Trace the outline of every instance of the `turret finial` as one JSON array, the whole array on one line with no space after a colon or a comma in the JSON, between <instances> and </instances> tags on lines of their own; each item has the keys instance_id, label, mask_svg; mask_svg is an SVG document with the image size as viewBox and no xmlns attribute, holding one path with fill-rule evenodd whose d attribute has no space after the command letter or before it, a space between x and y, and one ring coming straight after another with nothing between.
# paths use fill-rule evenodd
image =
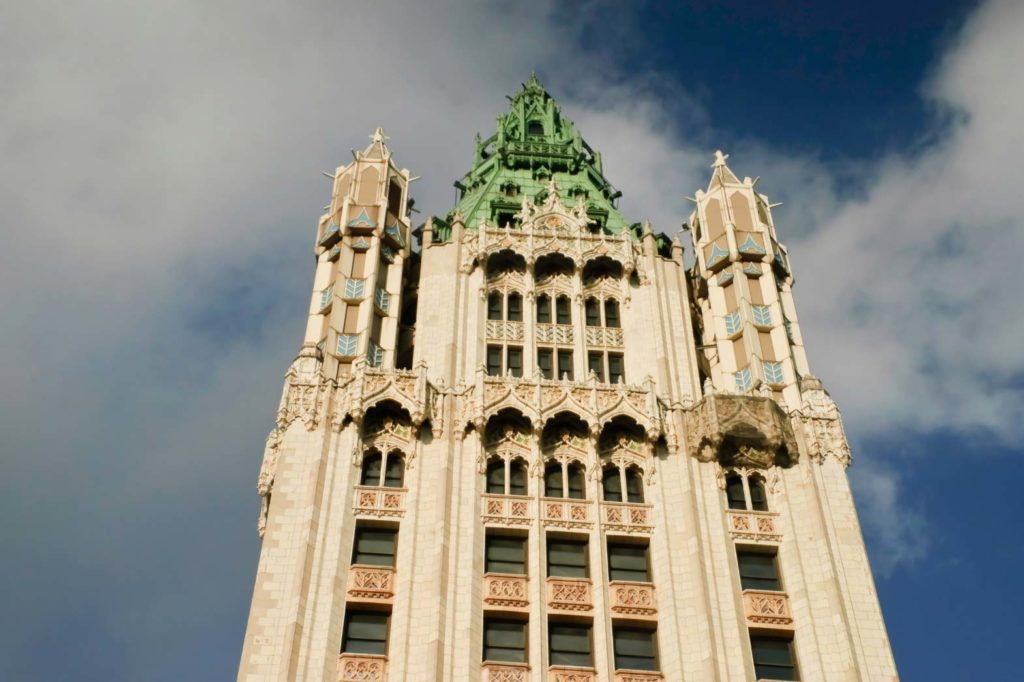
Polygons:
<instances>
[{"instance_id":1,"label":"turret finial","mask_svg":"<svg viewBox=\"0 0 1024 682\"><path fill-rule=\"evenodd\" d=\"M715 160L711 168L717 168L726 166L726 160L729 156L728 154L724 154L721 150L715 150Z\"/></svg>"}]
</instances>

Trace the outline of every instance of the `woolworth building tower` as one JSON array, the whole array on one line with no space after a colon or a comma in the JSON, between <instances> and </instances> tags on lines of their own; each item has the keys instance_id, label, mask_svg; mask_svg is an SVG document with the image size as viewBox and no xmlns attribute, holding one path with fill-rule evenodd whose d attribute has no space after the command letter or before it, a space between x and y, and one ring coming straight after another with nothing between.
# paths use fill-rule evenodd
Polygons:
<instances>
[{"instance_id":1,"label":"woolworth building tower","mask_svg":"<svg viewBox=\"0 0 1024 682\"><path fill-rule=\"evenodd\" d=\"M315 234L316 267L304 341L289 370L259 476L261 550L238 681L365 681L606 682L802 680L896 680L897 675L847 478L851 458L838 409L808 366L794 299L792 266L775 230L770 202L749 178L738 179L719 151L687 221L695 252L684 260L684 246L621 214L600 157L532 76L486 139L477 138L472 167L456 184L459 199L449 214L414 227L408 212L410 172L397 166L380 128L367 147L334 173L332 196Z\"/></svg>"}]
</instances>

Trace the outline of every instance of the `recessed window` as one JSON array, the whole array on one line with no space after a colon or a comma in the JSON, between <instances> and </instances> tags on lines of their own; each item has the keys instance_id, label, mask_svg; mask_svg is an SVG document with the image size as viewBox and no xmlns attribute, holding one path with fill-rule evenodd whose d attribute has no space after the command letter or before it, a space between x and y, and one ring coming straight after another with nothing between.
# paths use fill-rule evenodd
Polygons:
<instances>
[{"instance_id":1,"label":"recessed window","mask_svg":"<svg viewBox=\"0 0 1024 682\"><path fill-rule=\"evenodd\" d=\"M397 452L388 454L383 483L384 487L401 488L403 484L404 474L404 462L402 456Z\"/></svg>"},{"instance_id":2,"label":"recessed window","mask_svg":"<svg viewBox=\"0 0 1024 682\"><path fill-rule=\"evenodd\" d=\"M486 489L488 494L527 495L527 475L525 462L517 459L508 463L508 484L506 488L506 463L502 458L494 457L488 461L486 473Z\"/></svg>"},{"instance_id":3,"label":"recessed window","mask_svg":"<svg viewBox=\"0 0 1024 682\"><path fill-rule=\"evenodd\" d=\"M619 307L618 302L613 299L608 299L604 301L605 317L605 327L616 328L620 327Z\"/></svg>"},{"instance_id":4,"label":"recessed window","mask_svg":"<svg viewBox=\"0 0 1024 682\"><path fill-rule=\"evenodd\" d=\"M751 646L755 670L755 675L758 679L792 681L799 680L796 668L792 642L785 639L762 636L751 636Z\"/></svg>"},{"instance_id":5,"label":"recessed window","mask_svg":"<svg viewBox=\"0 0 1024 682\"><path fill-rule=\"evenodd\" d=\"M608 353L608 379L611 384L624 383L624 371L623 367L624 363L622 354Z\"/></svg>"},{"instance_id":6,"label":"recessed window","mask_svg":"<svg viewBox=\"0 0 1024 682\"><path fill-rule=\"evenodd\" d=\"M593 664L591 652L591 627L587 625L560 623L549 623L549 656L551 665L557 665L579 667L591 667Z\"/></svg>"},{"instance_id":7,"label":"recessed window","mask_svg":"<svg viewBox=\"0 0 1024 682\"><path fill-rule=\"evenodd\" d=\"M519 460L516 460L510 463L509 470L509 495L525 496L527 493L527 471L525 463Z\"/></svg>"},{"instance_id":8,"label":"recessed window","mask_svg":"<svg viewBox=\"0 0 1024 682\"><path fill-rule=\"evenodd\" d=\"M368 453L363 459L361 473L361 485L368 486L378 486L380 482L381 471L382 467L382 456L378 453Z\"/></svg>"},{"instance_id":9,"label":"recessed window","mask_svg":"<svg viewBox=\"0 0 1024 682\"><path fill-rule=\"evenodd\" d=\"M613 626L613 642L615 665L616 670L630 670L653 671L658 670L655 640L655 632L651 630L621 626Z\"/></svg>"},{"instance_id":10,"label":"recessed window","mask_svg":"<svg viewBox=\"0 0 1024 682\"><path fill-rule=\"evenodd\" d=\"M538 349L537 354L537 361L541 374L544 378L549 380L553 378L553 351L550 349Z\"/></svg>"},{"instance_id":11,"label":"recessed window","mask_svg":"<svg viewBox=\"0 0 1024 682\"><path fill-rule=\"evenodd\" d=\"M491 376L500 376L502 373L502 346L487 346L487 373Z\"/></svg>"},{"instance_id":12,"label":"recessed window","mask_svg":"<svg viewBox=\"0 0 1024 682\"><path fill-rule=\"evenodd\" d=\"M551 322L551 300L547 295L543 295L537 298L536 309L536 318L537 323L547 324Z\"/></svg>"},{"instance_id":13,"label":"recessed window","mask_svg":"<svg viewBox=\"0 0 1024 682\"><path fill-rule=\"evenodd\" d=\"M584 467L578 463L572 463L567 467L568 475L568 497L572 499L585 499L585 474Z\"/></svg>"},{"instance_id":14,"label":"recessed window","mask_svg":"<svg viewBox=\"0 0 1024 682\"><path fill-rule=\"evenodd\" d=\"M390 615L384 613L353 611L346 615L341 652L346 653L381 655L387 655L387 638Z\"/></svg>"},{"instance_id":15,"label":"recessed window","mask_svg":"<svg viewBox=\"0 0 1024 682\"><path fill-rule=\"evenodd\" d=\"M751 504L753 510L758 511L768 511L767 496L764 481L759 475L754 475L749 477L748 482L750 492Z\"/></svg>"},{"instance_id":16,"label":"recessed window","mask_svg":"<svg viewBox=\"0 0 1024 682\"><path fill-rule=\"evenodd\" d=\"M650 582L648 563L648 547L644 544L626 544L609 542L608 550L609 576L611 580L635 582Z\"/></svg>"},{"instance_id":17,"label":"recessed window","mask_svg":"<svg viewBox=\"0 0 1024 682\"><path fill-rule=\"evenodd\" d=\"M491 292L488 296L488 320L501 320L503 317L503 313L502 309L503 305L502 296L500 292Z\"/></svg>"},{"instance_id":18,"label":"recessed window","mask_svg":"<svg viewBox=\"0 0 1024 682\"><path fill-rule=\"evenodd\" d=\"M494 458L489 461L487 467L486 479L487 485L487 493L492 494L505 494L505 464L504 460Z\"/></svg>"},{"instance_id":19,"label":"recessed window","mask_svg":"<svg viewBox=\"0 0 1024 682\"><path fill-rule=\"evenodd\" d=\"M545 469L544 481L545 483L545 496L559 498L563 497L563 485L562 466L560 462L549 462Z\"/></svg>"},{"instance_id":20,"label":"recessed window","mask_svg":"<svg viewBox=\"0 0 1024 682\"><path fill-rule=\"evenodd\" d=\"M604 382L604 354L600 352L588 352L588 369L595 374L598 381Z\"/></svg>"},{"instance_id":21,"label":"recessed window","mask_svg":"<svg viewBox=\"0 0 1024 682\"><path fill-rule=\"evenodd\" d=\"M520 294L516 293L512 293L508 295L507 306L507 320L512 321L522 321L522 298Z\"/></svg>"},{"instance_id":22,"label":"recessed window","mask_svg":"<svg viewBox=\"0 0 1024 682\"><path fill-rule=\"evenodd\" d=\"M523 377L522 356L522 348L511 346L507 348L507 369L510 374L515 377Z\"/></svg>"},{"instance_id":23,"label":"recessed window","mask_svg":"<svg viewBox=\"0 0 1024 682\"><path fill-rule=\"evenodd\" d=\"M590 298L585 301L585 308L586 326L600 326L601 322L600 317L600 304L596 299Z\"/></svg>"},{"instance_id":24,"label":"recessed window","mask_svg":"<svg viewBox=\"0 0 1024 682\"><path fill-rule=\"evenodd\" d=\"M387 566L394 567L397 535L397 531L392 529L371 528L361 527L356 530L351 564L356 565Z\"/></svg>"},{"instance_id":25,"label":"recessed window","mask_svg":"<svg viewBox=\"0 0 1024 682\"><path fill-rule=\"evenodd\" d=\"M744 550L737 550L737 556L741 585L742 589L747 589L777 591L781 589L775 554Z\"/></svg>"},{"instance_id":26,"label":"recessed window","mask_svg":"<svg viewBox=\"0 0 1024 682\"><path fill-rule=\"evenodd\" d=\"M542 122L538 120L532 120L528 122L527 131L527 135L537 137L544 135L544 127Z\"/></svg>"},{"instance_id":27,"label":"recessed window","mask_svg":"<svg viewBox=\"0 0 1024 682\"><path fill-rule=\"evenodd\" d=\"M526 575L526 543L525 538L493 535L488 535L486 539L485 554L485 572L490 573L495 573L519 575Z\"/></svg>"},{"instance_id":28,"label":"recessed window","mask_svg":"<svg viewBox=\"0 0 1024 682\"><path fill-rule=\"evenodd\" d=\"M734 475L727 476L726 483L726 491L729 508L742 510L746 509L746 503L742 478L738 475Z\"/></svg>"},{"instance_id":29,"label":"recessed window","mask_svg":"<svg viewBox=\"0 0 1024 682\"><path fill-rule=\"evenodd\" d=\"M549 539L547 543L547 566L548 576L555 577L588 578L587 541Z\"/></svg>"},{"instance_id":30,"label":"recessed window","mask_svg":"<svg viewBox=\"0 0 1024 682\"><path fill-rule=\"evenodd\" d=\"M628 503L644 503L644 489L642 475L638 468L631 466L625 470L627 497Z\"/></svg>"},{"instance_id":31,"label":"recessed window","mask_svg":"<svg viewBox=\"0 0 1024 682\"><path fill-rule=\"evenodd\" d=\"M571 310L569 298L566 296L559 296L556 300L556 318L557 324L566 325L571 324Z\"/></svg>"},{"instance_id":32,"label":"recessed window","mask_svg":"<svg viewBox=\"0 0 1024 682\"><path fill-rule=\"evenodd\" d=\"M573 380L573 368L572 351L568 350L559 350L557 354L558 368L558 378L566 377L570 380Z\"/></svg>"},{"instance_id":33,"label":"recessed window","mask_svg":"<svg viewBox=\"0 0 1024 682\"><path fill-rule=\"evenodd\" d=\"M606 466L603 471L602 486L603 500L611 502L622 502L622 486L620 473L618 467L614 466Z\"/></svg>"},{"instance_id":34,"label":"recessed window","mask_svg":"<svg viewBox=\"0 0 1024 682\"><path fill-rule=\"evenodd\" d=\"M483 661L522 663L526 662L527 623L523 621L519 621L491 618L485 618L484 623L483 650Z\"/></svg>"}]
</instances>

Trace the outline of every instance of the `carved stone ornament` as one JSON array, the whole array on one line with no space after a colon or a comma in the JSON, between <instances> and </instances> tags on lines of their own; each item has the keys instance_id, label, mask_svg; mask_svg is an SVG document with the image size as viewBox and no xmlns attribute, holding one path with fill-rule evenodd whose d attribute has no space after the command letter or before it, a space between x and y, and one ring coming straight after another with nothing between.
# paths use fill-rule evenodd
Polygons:
<instances>
[{"instance_id":1,"label":"carved stone ornament","mask_svg":"<svg viewBox=\"0 0 1024 682\"><path fill-rule=\"evenodd\" d=\"M718 461L722 466L741 466L753 468L767 468L774 465L789 466L795 463L798 457L797 443L788 417L773 399L764 397L715 394L706 397L687 413L685 419L690 455L704 462Z\"/></svg>"},{"instance_id":2,"label":"carved stone ornament","mask_svg":"<svg viewBox=\"0 0 1024 682\"><path fill-rule=\"evenodd\" d=\"M810 374L801 380L802 406L794 412L794 416L802 428L810 459L819 464L832 457L846 468L852 462L852 455L845 434L839 410L818 379Z\"/></svg>"}]
</instances>

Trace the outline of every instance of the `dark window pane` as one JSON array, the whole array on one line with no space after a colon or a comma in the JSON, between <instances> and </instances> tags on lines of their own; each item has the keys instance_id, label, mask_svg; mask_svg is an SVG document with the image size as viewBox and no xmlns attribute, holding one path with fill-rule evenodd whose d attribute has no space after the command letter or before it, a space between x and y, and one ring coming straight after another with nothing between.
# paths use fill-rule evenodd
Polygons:
<instances>
[{"instance_id":1,"label":"dark window pane","mask_svg":"<svg viewBox=\"0 0 1024 682\"><path fill-rule=\"evenodd\" d=\"M605 326L616 328L620 327L619 308L617 301L610 299L605 301L604 305L605 311Z\"/></svg>"},{"instance_id":2,"label":"dark window pane","mask_svg":"<svg viewBox=\"0 0 1024 682\"><path fill-rule=\"evenodd\" d=\"M618 468L614 466L610 466L605 468L603 472L603 498L605 501L618 502L622 502L622 491L620 475Z\"/></svg>"},{"instance_id":3,"label":"dark window pane","mask_svg":"<svg viewBox=\"0 0 1024 682\"><path fill-rule=\"evenodd\" d=\"M527 480L526 465L520 461L513 461L510 466L510 476L509 495L527 495Z\"/></svg>"},{"instance_id":4,"label":"dark window pane","mask_svg":"<svg viewBox=\"0 0 1024 682\"><path fill-rule=\"evenodd\" d=\"M567 350L559 350L557 355L558 363L558 379L560 379L564 376L567 376L569 380L574 380L573 371L572 352Z\"/></svg>"},{"instance_id":5,"label":"dark window pane","mask_svg":"<svg viewBox=\"0 0 1024 682\"><path fill-rule=\"evenodd\" d=\"M558 498L563 497L562 467L560 463L555 462L548 464L545 470L545 496Z\"/></svg>"},{"instance_id":6,"label":"dark window pane","mask_svg":"<svg viewBox=\"0 0 1024 682\"><path fill-rule=\"evenodd\" d=\"M770 554L740 550L737 553L742 589L776 590L780 589L775 556Z\"/></svg>"},{"instance_id":7,"label":"dark window pane","mask_svg":"<svg viewBox=\"0 0 1024 682\"><path fill-rule=\"evenodd\" d=\"M499 662L526 662L526 622L486 619L484 623L483 660Z\"/></svg>"},{"instance_id":8,"label":"dark window pane","mask_svg":"<svg viewBox=\"0 0 1024 682\"><path fill-rule=\"evenodd\" d=\"M341 650L344 653L355 653L381 655L387 655L387 636L389 616L387 614L360 612L350 612L346 618Z\"/></svg>"},{"instance_id":9,"label":"dark window pane","mask_svg":"<svg viewBox=\"0 0 1024 682\"><path fill-rule=\"evenodd\" d=\"M599 381L604 382L604 358L603 353L596 352L588 353L588 369L596 374Z\"/></svg>"},{"instance_id":10,"label":"dark window pane","mask_svg":"<svg viewBox=\"0 0 1024 682\"><path fill-rule=\"evenodd\" d=\"M353 551L352 564L383 566L394 567L394 560L397 531L385 529L358 528L356 532Z\"/></svg>"},{"instance_id":11,"label":"dark window pane","mask_svg":"<svg viewBox=\"0 0 1024 682\"><path fill-rule=\"evenodd\" d=\"M753 510L760 511L768 511L767 497L764 482L759 476L753 476L748 479L750 491L751 501Z\"/></svg>"},{"instance_id":12,"label":"dark window pane","mask_svg":"<svg viewBox=\"0 0 1024 682\"><path fill-rule=\"evenodd\" d=\"M755 667L756 677L760 679L783 680L797 680L791 641L767 637L751 636L751 645Z\"/></svg>"},{"instance_id":13,"label":"dark window pane","mask_svg":"<svg viewBox=\"0 0 1024 682\"><path fill-rule=\"evenodd\" d=\"M648 630L636 629L623 627L614 627L613 632L615 667L618 671L626 669L652 671L658 670L654 642L655 632Z\"/></svg>"},{"instance_id":14,"label":"dark window pane","mask_svg":"<svg viewBox=\"0 0 1024 682\"><path fill-rule=\"evenodd\" d=\"M631 467L626 470L627 501L631 503L644 503L644 490L641 472L636 467Z\"/></svg>"},{"instance_id":15,"label":"dark window pane","mask_svg":"<svg viewBox=\"0 0 1024 682\"><path fill-rule=\"evenodd\" d=\"M525 540L521 538L496 536L488 536L486 541L485 554L485 571L491 573L499 573L525 575Z\"/></svg>"},{"instance_id":16,"label":"dark window pane","mask_svg":"<svg viewBox=\"0 0 1024 682\"><path fill-rule=\"evenodd\" d=\"M647 549L646 545L618 544L609 543L608 548L609 574L611 580L617 580L639 582L650 582L648 570Z\"/></svg>"},{"instance_id":17,"label":"dark window pane","mask_svg":"<svg viewBox=\"0 0 1024 682\"><path fill-rule=\"evenodd\" d=\"M490 376L500 376L502 373L502 348L499 346L487 346L487 371Z\"/></svg>"},{"instance_id":18,"label":"dark window pane","mask_svg":"<svg viewBox=\"0 0 1024 682\"><path fill-rule=\"evenodd\" d=\"M587 299L585 303L586 323L587 326L600 326L600 306L598 301L594 299Z\"/></svg>"},{"instance_id":19,"label":"dark window pane","mask_svg":"<svg viewBox=\"0 0 1024 682\"><path fill-rule=\"evenodd\" d=\"M608 356L609 376L608 381L613 384L624 382L623 357L619 354L614 354L610 353Z\"/></svg>"},{"instance_id":20,"label":"dark window pane","mask_svg":"<svg viewBox=\"0 0 1024 682\"><path fill-rule=\"evenodd\" d=\"M491 494L505 494L505 464L503 460L497 459L488 462L487 475L487 492Z\"/></svg>"},{"instance_id":21,"label":"dark window pane","mask_svg":"<svg viewBox=\"0 0 1024 682\"><path fill-rule=\"evenodd\" d=\"M583 667L592 667L590 627L586 626L552 623L549 626L549 648L551 665L559 665Z\"/></svg>"},{"instance_id":22,"label":"dark window pane","mask_svg":"<svg viewBox=\"0 0 1024 682\"><path fill-rule=\"evenodd\" d=\"M541 121L534 120L528 122L527 133L530 136L544 136L544 127Z\"/></svg>"},{"instance_id":23,"label":"dark window pane","mask_svg":"<svg viewBox=\"0 0 1024 682\"><path fill-rule=\"evenodd\" d=\"M584 578L588 577L587 560L587 541L549 540L547 545L548 575L562 577Z\"/></svg>"},{"instance_id":24,"label":"dark window pane","mask_svg":"<svg viewBox=\"0 0 1024 682\"><path fill-rule=\"evenodd\" d=\"M493 320L502 320L502 297L500 293L496 292L493 292L488 295L488 319Z\"/></svg>"},{"instance_id":25,"label":"dark window pane","mask_svg":"<svg viewBox=\"0 0 1024 682\"><path fill-rule=\"evenodd\" d=\"M539 367L542 375L545 379L553 379L553 351L550 349L538 349L538 354L537 358Z\"/></svg>"},{"instance_id":26,"label":"dark window pane","mask_svg":"<svg viewBox=\"0 0 1024 682\"><path fill-rule=\"evenodd\" d=\"M507 350L507 367L510 374L515 377L522 377L523 373L522 362L522 349L519 347L513 347L509 346Z\"/></svg>"},{"instance_id":27,"label":"dark window pane","mask_svg":"<svg viewBox=\"0 0 1024 682\"><path fill-rule=\"evenodd\" d=\"M545 295L538 298L536 305L536 321L539 323L551 323L551 302L549 297Z\"/></svg>"},{"instance_id":28,"label":"dark window pane","mask_svg":"<svg viewBox=\"0 0 1024 682\"><path fill-rule=\"evenodd\" d=\"M522 298L520 294L517 293L513 293L508 296L507 309L507 319L510 321L522 321Z\"/></svg>"},{"instance_id":29,"label":"dark window pane","mask_svg":"<svg viewBox=\"0 0 1024 682\"><path fill-rule=\"evenodd\" d=\"M570 302L568 297L564 296L559 296L556 301L556 320L558 324L571 324Z\"/></svg>"},{"instance_id":30,"label":"dark window pane","mask_svg":"<svg viewBox=\"0 0 1024 682\"><path fill-rule=\"evenodd\" d=\"M736 475L730 475L726 481L726 489L729 509L746 509L745 499L742 480L740 476Z\"/></svg>"},{"instance_id":31,"label":"dark window pane","mask_svg":"<svg viewBox=\"0 0 1024 682\"><path fill-rule=\"evenodd\" d=\"M584 468L578 464L571 464L568 469L568 497L574 499L585 499L585 475Z\"/></svg>"},{"instance_id":32,"label":"dark window pane","mask_svg":"<svg viewBox=\"0 0 1024 682\"><path fill-rule=\"evenodd\" d=\"M364 456L361 475L361 485L370 486L380 486L382 456L377 453L372 453Z\"/></svg>"},{"instance_id":33,"label":"dark window pane","mask_svg":"<svg viewBox=\"0 0 1024 682\"><path fill-rule=\"evenodd\" d=\"M388 487L401 488L403 484L404 465L402 456L396 452L388 455L387 464L385 472L384 486Z\"/></svg>"}]
</instances>

